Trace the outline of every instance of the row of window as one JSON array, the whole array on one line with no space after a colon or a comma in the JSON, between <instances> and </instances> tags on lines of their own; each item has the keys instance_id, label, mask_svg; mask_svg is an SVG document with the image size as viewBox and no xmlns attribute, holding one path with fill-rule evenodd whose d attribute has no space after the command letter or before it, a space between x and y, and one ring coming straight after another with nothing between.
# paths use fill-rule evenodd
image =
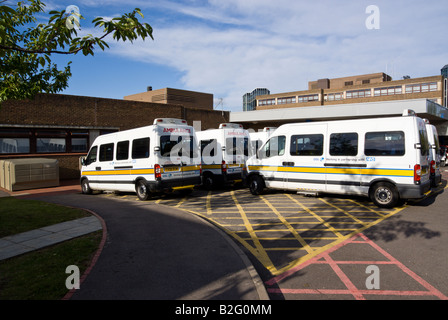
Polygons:
<instances>
[{"instance_id":1,"label":"row of window","mask_svg":"<svg viewBox=\"0 0 448 320\"><path fill-rule=\"evenodd\" d=\"M401 156L405 154L405 137L404 132L400 131L386 132L368 132L365 134L364 155L369 156ZM325 153L323 149L324 143L324 134L304 134L302 135L295 135L291 136L290 148L289 151L291 156L321 156ZM334 133L330 135L329 151L329 155L334 156L354 156L358 155L358 133ZM279 136L271 139L266 143L262 151L261 157L269 157L277 155L284 155L286 147L286 136Z\"/></svg>"},{"instance_id":2,"label":"row of window","mask_svg":"<svg viewBox=\"0 0 448 320\"><path fill-rule=\"evenodd\" d=\"M86 130L65 130L31 129L2 128L0 131L0 154L15 154L38 153L82 153L88 151L89 143L89 132Z\"/></svg>"},{"instance_id":3,"label":"row of window","mask_svg":"<svg viewBox=\"0 0 448 320\"><path fill-rule=\"evenodd\" d=\"M115 151L115 160L119 161L133 159L144 159L150 157L150 137L145 137L132 140L132 144L129 140L118 141L117 143L107 143L92 147L86 159L86 163L87 165L97 161L104 162L114 161L114 149ZM194 146L194 140L193 136L179 136L174 140L171 135L160 136L160 152L162 157L171 157L173 152L179 157L186 156L192 158L196 156L196 150Z\"/></svg>"},{"instance_id":4,"label":"row of window","mask_svg":"<svg viewBox=\"0 0 448 320\"><path fill-rule=\"evenodd\" d=\"M437 91L437 82L431 82L429 83L411 84L405 86L405 94L415 93L430 92ZM403 89L402 86L393 86L391 87L374 88L373 93L374 97L381 96L394 95L403 93ZM269 99L259 100L259 106L268 105L283 104L296 103L296 97L286 97L284 98L278 98L276 103L275 99ZM354 90L346 91L346 99L363 98L372 96L372 92L371 89L362 89L358 90ZM324 99L326 101L334 101L343 100L344 96L342 92L338 93L333 93L325 94ZM299 96L297 98L298 103L316 101L320 100L318 94L313 95Z\"/></svg>"},{"instance_id":5,"label":"row of window","mask_svg":"<svg viewBox=\"0 0 448 320\"><path fill-rule=\"evenodd\" d=\"M97 158L100 162L113 161L114 159L114 143L107 143L99 146L99 154L98 151L98 146L93 146L86 159L86 165L97 161ZM149 152L150 140L148 136L147 138L135 139L132 142L132 146L131 153L132 159L141 159L149 157ZM116 144L116 160L129 160L130 141L121 141Z\"/></svg>"},{"instance_id":6,"label":"row of window","mask_svg":"<svg viewBox=\"0 0 448 320\"><path fill-rule=\"evenodd\" d=\"M370 97L371 95L371 90L369 89L364 89L362 90L357 90L347 91L346 93L346 97L347 99L358 98Z\"/></svg>"}]
</instances>

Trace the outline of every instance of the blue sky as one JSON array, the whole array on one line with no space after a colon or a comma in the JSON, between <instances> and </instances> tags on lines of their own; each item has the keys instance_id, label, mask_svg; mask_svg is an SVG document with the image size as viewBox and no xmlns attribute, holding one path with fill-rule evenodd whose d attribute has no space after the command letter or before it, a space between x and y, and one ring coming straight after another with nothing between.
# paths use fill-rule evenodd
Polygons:
<instances>
[{"instance_id":1,"label":"blue sky","mask_svg":"<svg viewBox=\"0 0 448 320\"><path fill-rule=\"evenodd\" d=\"M68 5L77 5L85 19L81 21L81 34L98 33L89 22L96 17L114 17L139 7L145 16L143 20L154 28L154 40L138 41L134 43L109 41L110 48L103 52L97 50L94 57L74 56L53 58L62 65L68 61L72 61L72 76L68 89L61 93L69 94L121 99L127 95L145 91L147 86L157 89L166 87L213 93L216 105L222 98L221 110L242 111L242 95L258 87L268 88L273 93L307 90L309 81L321 79L380 72L386 72L394 79L399 79L406 75L417 77L438 75L442 67L448 63L448 43L446 35L448 28L448 7L445 0L395 0L391 1L361 0L340 1L328 0L185 0L181 1L167 0L148 1L138 0L74 0L68 1L44 0L48 9L64 10ZM372 13L365 13L368 5L376 5L379 10L379 29L366 28L366 21Z\"/></svg>"}]
</instances>

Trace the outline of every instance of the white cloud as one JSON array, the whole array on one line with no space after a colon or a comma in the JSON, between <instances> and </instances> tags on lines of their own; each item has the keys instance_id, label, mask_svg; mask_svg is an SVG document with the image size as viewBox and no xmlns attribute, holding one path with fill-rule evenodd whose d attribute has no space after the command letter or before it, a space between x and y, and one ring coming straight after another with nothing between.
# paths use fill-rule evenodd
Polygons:
<instances>
[{"instance_id":1,"label":"white cloud","mask_svg":"<svg viewBox=\"0 0 448 320\"><path fill-rule=\"evenodd\" d=\"M155 22L148 21L154 28L155 41L137 42L131 46L124 42L111 45L111 53L139 61L166 65L182 72L184 88L213 93L216 98L224 98L224 106L231 110L241 110L243 94L257 87L266 87L273 92L286 92L307 89L308 82L317 79L386 71L397 79L408 74L415 77L438 74L441 67L448 62L447 45L442 34L448 27L447 19L448 8L443 1L424 2L413 0L375 1L380 10L380 30L366 30L365 21L368 15L364 12L370 1L335 1L258 0L162 1L152 2L130 0L128 4L146 8L152 15L154 11L166 13L166 17ZM102 0L101 5L121 4L116 0ZM91 0L82 0L86 5Z\"/></svg>"}]
</instances>

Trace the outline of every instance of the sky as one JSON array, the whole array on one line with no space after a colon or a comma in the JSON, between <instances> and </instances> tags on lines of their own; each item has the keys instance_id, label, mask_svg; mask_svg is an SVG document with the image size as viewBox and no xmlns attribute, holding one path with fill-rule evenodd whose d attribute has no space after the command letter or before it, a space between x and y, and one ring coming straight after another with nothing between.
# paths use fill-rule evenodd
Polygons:
<instances>
[{"instance_id":1,"label":"sky","mask_svg":"<svg viewBox=\"0 0 448 320\"><path fill-rule=\"evenodd\" d=\"M439 75L442 67L448 63L448 43L446 33L448 29L448 7L445 0L339 0L178 0L44 0L48 10L63 10L70 5L76 5L85 19L81 21L80 35L88 34L101 35L101 29L95 29L90 21L99 16L112 18L131 11L138 6L145 17L140 21L148 23L153 27L154 40L148 38L144 41L120 42L108 39L110 47L104 51L96 50L94 57L78 54L74 56L53 56L54 61L62 66L72 60L71 68L73 75L69 82L69 88L60 93L66 94L121 99L127 95L144 92L149 85L155 90L166 87L210 93L214 95L214 109L229 111L242 111L242 95L257 88L267 88L272 93L308 90L308 81L381 72L386 72L396 81L407 75L412 78Z\"/></svg>"}]
</instances>

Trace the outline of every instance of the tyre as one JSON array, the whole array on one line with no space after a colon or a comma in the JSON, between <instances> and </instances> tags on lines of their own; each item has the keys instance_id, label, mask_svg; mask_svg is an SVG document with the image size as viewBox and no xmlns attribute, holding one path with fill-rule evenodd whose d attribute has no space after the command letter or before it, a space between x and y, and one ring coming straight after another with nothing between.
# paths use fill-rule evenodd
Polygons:
<instances>
[{"instance_id":1,"label":"tyre","mask_svg":"<svg viewBox=\"0 0 448 320\"><path fill-rule=\"evenodd\" d=\"M143 180L139 180L136 184L136 188L137 198L138 196L139 200L144 201L148 200L150 198L150 194L149 189L146 183L147 182Z\"/></svg>"},{"instance_id":2,"label":"tyre","mask_svg":"<svg viewBox=\"0 0 448 320\"><path fill-rule=\"evenodd\" d=\"M84 179L81 181L81 185L82 193L85 194L92 194L92 190L89 185L88 179Z\"/></svg>"},{"instance_id":3,"label":"tyre","mask_svg":"<svg viewBox=\"0 0 448 320\"><path fill-rule=\"evenodd\" d=\"M265 186L265 185L264 181L262 177L258 175L254 175L249 178L249 186L250 192L254 195L259 195L263 193Z\"/></svg>"},{"instance_id":4,"label":"tyre","mask_svg":"<svg viewBox=\"0 0 448 320\"><path fill-rule=\"evenodd\" d=\"M381 182L374 185L371 190L371 199L374 203L376 205L381 208L391 208L397 205L399 201L399 196L398 192L396 188L393 184L386 182Z\"/></svg>"},{"instance_id":5,"label":"tyre","mask_svg":"<svg viewBox=\"0 0 448 320\"><path fill-rule=\"evenodd\" d=\"M203 187L207 190L212 190L214 186L214 180L212 175L210 174L206 174L203 178Z\"/></svg>"}]
</instances>

